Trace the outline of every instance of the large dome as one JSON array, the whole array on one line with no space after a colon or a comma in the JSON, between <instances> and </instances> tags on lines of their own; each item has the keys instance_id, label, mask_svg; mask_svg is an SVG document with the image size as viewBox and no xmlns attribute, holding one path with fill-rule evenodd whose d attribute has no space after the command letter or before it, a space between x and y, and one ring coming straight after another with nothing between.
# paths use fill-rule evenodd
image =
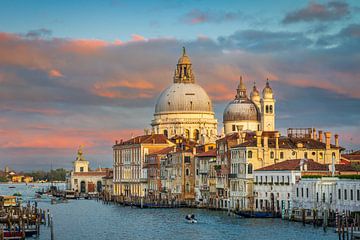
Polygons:
<instances>
[{"instance_id":1,"label":"large dome","mask_svg":"<svg viewBox=\"0 0 360 240\"><path fill-rule=\"evenodd\" d=\"M224 111L223 118L223 122L230 121L259 121L261 120L259 111L256 105L251 101L247 99L235 99L227 105Z\"/></svg>"},{"instance_id":2,"label":"large dome","mask_svg":"<svg viewBox=\"0 0 360 240\"><path fill-rule=\"evenodd\" d=\"M155 114L170 112L178 112L176 113L185 112L203 112L212 113L212 103L209 97L205 91L202 87L194 83L174 83L171 85L162 92L157 101L155 108Z\"/></svg>"}]
</instances>

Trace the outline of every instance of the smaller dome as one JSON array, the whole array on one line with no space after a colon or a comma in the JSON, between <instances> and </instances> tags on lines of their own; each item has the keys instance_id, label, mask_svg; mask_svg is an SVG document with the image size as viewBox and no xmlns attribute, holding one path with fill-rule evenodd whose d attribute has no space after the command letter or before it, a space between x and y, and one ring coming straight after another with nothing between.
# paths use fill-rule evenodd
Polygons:
<instances>
[{"instance_id":1,"label":"smaller dome","mask_svg":"<svg viewBox=\"0 0 360 240\"><path fill-rule=\"evenodd\" d=\"M256 105L251 101L247 99L236 99L234 100L228 104L224 111L223 116L223 120L224 122L231 121L261 121L260 113Z\"/></svg>"},{"instance_id":2,"label":"smaller dome","mask_svg":"<svg viewBox=\"0 0 360 240\"><path fill-rule=\"evenodd\" d=\"M230 121L261 121L260 112L258 108L253 101L249 100L247 96L246 95L246 87L244 83L243 82L242 77L240 77L240 82L237 89L237 95L236 95L234 100L229 103L226 107L223 114L223 121L224 123Z\"/></svg>"},{"instance_id":3,"label":"smaller dome","mask_svg":"<svg viewBox=\"0 0 360 240\"><path fill-rule=\"evenodd\" d=\"M269 82L268 78L266 84L265 89L264 87L262 94L263 92L263 98L266 99L272 99L273 97L273 93L272 89L269 84Z\"/></svg>"}]
</instances>

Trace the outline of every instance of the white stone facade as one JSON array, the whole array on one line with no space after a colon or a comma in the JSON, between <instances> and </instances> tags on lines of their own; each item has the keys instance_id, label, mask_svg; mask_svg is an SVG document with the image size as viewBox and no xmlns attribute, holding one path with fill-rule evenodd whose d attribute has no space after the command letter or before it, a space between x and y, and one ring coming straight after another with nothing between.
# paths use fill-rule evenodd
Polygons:
<instances>
[{"instance_id":1,"label":"white stone facade","mask_svg":"<svg viewBox=\"0 0 360 240\"><path fill-rule=\"evenodd\" d=\"M299 181L294 187L293 200L294 204L294 208L303 209L317 209L321 210L326 208L327 209L342 211L344 210L353 211L360 211L360 179L343 179L327 177L323 177L321 178L304 178Z\"/></svg>"}]
</instances>

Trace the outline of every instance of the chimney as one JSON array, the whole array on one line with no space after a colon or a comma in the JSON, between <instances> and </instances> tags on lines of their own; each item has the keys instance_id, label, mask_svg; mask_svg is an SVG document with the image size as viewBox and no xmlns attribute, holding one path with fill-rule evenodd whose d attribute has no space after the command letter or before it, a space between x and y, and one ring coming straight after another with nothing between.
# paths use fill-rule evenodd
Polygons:
<instances>
[{"instance_id":1,"label":"chimney","mask_svg":"<svg viewBox=\"0 0 360 240\"><path fill-rule=\"evenodd\" d=\"M260 131L256 131L257 146L259 149L261 146L261 138L262 132Z\"/></svg>"},{"instance_id":2,"label":"chimney","mask_svg":"<svg viewBox=\"0 0 360 240\"><path fill-rule=\"evenodd\" d=\"M279 140L280 134L281 133L277 132L275 134L275 145L276 149L279 149Z\"/></svg>"},{"instance_id":3,"label":"chimney","mask_svg":"<svg viewBox=\"0 0 360 240\"><path fill-rule=\"evenodd\" d=\"M123 142L123 139L120 139L120 144L124 143Z\"/></svg>"},{"instance_id":4,"label":"chimney","mask_svg":"<svg viewBox=\"0 0 360 240\"><path fill-rule=\"evenodd\" d=\"M268 137L266 136L263 137L264 141L264 148L268 148Z\"/></svg>"},{"instance_id":5,"label":"chimney","mask_svg":"<svg viewBox=\"0 0 360 240\"><path fill-rule=\"evenodd\" d=\"M322 137L323 131L319 130L318 135L319 139L317 139L321 142L323 142L323 135Z\"/></svg>"},{"instance_id":6,"label":"chimney","mask_svg":"<svg viewBox=\"0 0 360 240\"><path fill-rule=\"evenodd\" d=\"M317 139L316 130L317 129L313 128L313 133L312 131L313 135L312 133L313 136L312 137L315 141Z\"/></svg>"},{"instance_id":7,"label":"chimney","mask_svg":"<svg viewBox=\"0 0 360 240\"><path fill-rule=\"evenodd\" d=\"M247 133L243 132L241 134L241 139L242 143L244 143L246 138L246 134Z\"/></svg>"},{"instance_id":8,"label":"chimney","mask_svg":"<svg viewBox=\"0 0 360 240\"><path fill-rule=\"evenodd\" d=\"M115 143L116 146L118 144L118 140L116 140Z\"/></svg>"},{"instance_id":9,"label":"chimney","mask_svg":"<svg viewBox=\"0 0 360 240\"><path fill-rule=\"evenodd\" d=\"M325 137L326 149L330 149L331 136L331 132L325 132Z\"/></svg>"},{"instance_id":10,"label":"chimney","mask_svg":"<svg viewBox=\"0 0 360 240\"><path fill-rule=\"evenodd\" d=\"M338 147L339 147L339 135L337 134L334 135L335 141L335 146Z\"/></svg>"}]
</instances>

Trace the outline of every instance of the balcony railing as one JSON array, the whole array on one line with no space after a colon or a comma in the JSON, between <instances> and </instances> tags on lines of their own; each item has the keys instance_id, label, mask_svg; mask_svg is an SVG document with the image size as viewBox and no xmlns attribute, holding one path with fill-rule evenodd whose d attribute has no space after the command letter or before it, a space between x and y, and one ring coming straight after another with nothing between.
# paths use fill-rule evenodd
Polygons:
<instances>
[{"instance_id":1,"label":"balcony railing","mask_svg":"<svg viewBox=\"0 0 360 240\"><path fill-rule=\"evenodd\" d=\"M237 174L235 173L230 173L232 174L228 174L228 178L230 179L234 179L237 178Z\"/></svg>"}]
</instances>

